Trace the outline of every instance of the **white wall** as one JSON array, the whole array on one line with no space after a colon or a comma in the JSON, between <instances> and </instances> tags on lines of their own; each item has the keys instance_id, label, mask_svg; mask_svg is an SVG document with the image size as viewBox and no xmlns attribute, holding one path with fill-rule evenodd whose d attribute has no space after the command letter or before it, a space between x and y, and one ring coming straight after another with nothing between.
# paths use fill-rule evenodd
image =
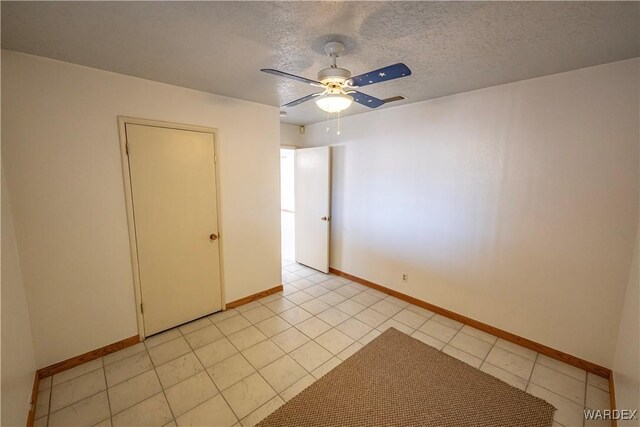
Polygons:
<instances>
[{"instance_id":1,"label":"white wall","mask_svg":"<svg viewBox=\"0 0 640 427\"><path fill-rule=\"evenodd\" d=\"M116 116L122 115L211 127L219 129L219 152L220 194L226 300L231 301L281 284L279 242L279 116L276 108L42 58L3 50L2 65L2 147L9 190L13 194L12 207L34 337L37 367L41 367L137 334L133 287Z\"/></svg>"},{"instance_id":2,"label":"white wall","mask_svg":"<svg viewBox=\"0 0 640 427\"><path fill-rule=\"evenodd\" d=\"M282 123L280 125L280 143L282 146L295 147L299 147L303 145L303 135L299 131L300 126Z\"/></svg>"},{"instance_id":3,"label":"white wall","mask_svg":"<svg viewBox=\"0 0 640 427\"><path fill-rule=\"evenodd\" d=\"M620 314L638 222L639 140L639 61L634 59L480 90L341 119L341 136L325 132L325 122L306 127L305 146L337 144L333 151L333 173L331 266L588 360L611 367ZM401 284L401 273L409 273L409 283ZM374 85L367 92L376 95Z\"/></svg>"},{"instance_id":4,"label":"white wall","mask_svg":"<svg viewBox=\"0 0 640 427\"><path fill-rule=\"evenodd\" d=\"M30 319L29 315L16 244L7 188L3 170L1 182L1 262L2 266L1 279L2 286L1 291L1 340L2 344L1 351L1 425L6 426L21 426L25 425L29 409L32 386L36 369Z\"/></svg>"},{"instance_id":5,"label":"white wall","mask_svg":"<svg viewBox=\"0 0 640 427\"><path fill-rule=\"evenodd\" d=\"M632 265L625 294L613 367L617 409L640 409L640 284L639 270L640 266L640 233L637 238ZM638 420L630 421L619 421L619 425L637 425Z\"/></svg>"}]
</instances>

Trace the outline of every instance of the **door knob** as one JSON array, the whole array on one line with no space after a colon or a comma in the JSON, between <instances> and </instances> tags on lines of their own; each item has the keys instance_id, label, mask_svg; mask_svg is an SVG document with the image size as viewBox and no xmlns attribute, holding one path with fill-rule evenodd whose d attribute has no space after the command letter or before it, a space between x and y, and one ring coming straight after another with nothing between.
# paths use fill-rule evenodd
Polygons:
<instances>
[{"instance_id":1,"label":"door knob","mask_svg":"<svg viewBox=\"0 0 640 427\"><path fill-rule=\"evenodd\" d=\"M330 217L323 216L321 219L323 221L329 221L330 219Z\"/></svg>"},{"instance_id":2,"label":"door knob","mask_svg":"<svg viewBox=\"0 0 640 427\"><path fill-rule=\"evenodd\" d=\"M216 234L212 234L209 236L211 241L213 241L217 240L218 236Z\"/></svg>"}]
</instances>

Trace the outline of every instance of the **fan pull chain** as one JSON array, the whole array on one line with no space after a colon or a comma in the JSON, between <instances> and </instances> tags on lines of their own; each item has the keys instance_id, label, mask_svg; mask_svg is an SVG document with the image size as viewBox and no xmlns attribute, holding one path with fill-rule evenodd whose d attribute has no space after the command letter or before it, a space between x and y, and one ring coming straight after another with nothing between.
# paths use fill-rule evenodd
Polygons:
<instances>
[{"instance_id":1,"label":"fan pull chain","mask_svg":"<svg viewBox=\"0 0 640 427\"><path fill-rule=\"evenodd\" d=\"M340 112L338 112L337 115L337 130L336 135L339 136L340 134Z\"/></svg>"}]
</instances>

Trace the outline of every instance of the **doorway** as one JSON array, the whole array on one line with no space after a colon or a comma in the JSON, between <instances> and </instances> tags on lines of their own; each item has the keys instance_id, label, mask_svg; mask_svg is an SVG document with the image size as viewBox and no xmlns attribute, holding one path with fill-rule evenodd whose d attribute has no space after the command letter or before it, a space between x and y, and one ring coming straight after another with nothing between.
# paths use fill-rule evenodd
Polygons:
<instances>
[{"instance_id":1,"label":"doorway","mask_svg":"<svg viewBox=\"0 0 640 427\"><path fill-rule=\"evenodd\" d=\"M125 118L120 118L121 145L123 149L123 165L132 257L140 336L146 337L223 309L221 248L219 225L216 142L215 130Z\"/></svg>"},{"instance_id":2,"label":"doorway","mask_svg":"<svg viewBox=\"0 0 640 427\"><path fill-rule=\"evenodd\" d=\"M291 263L295 261L295 184L295 149L285 148L280 149L281 187L281 230L282 252L282 258L283 262Z\"/></svg>"}]
</instances>

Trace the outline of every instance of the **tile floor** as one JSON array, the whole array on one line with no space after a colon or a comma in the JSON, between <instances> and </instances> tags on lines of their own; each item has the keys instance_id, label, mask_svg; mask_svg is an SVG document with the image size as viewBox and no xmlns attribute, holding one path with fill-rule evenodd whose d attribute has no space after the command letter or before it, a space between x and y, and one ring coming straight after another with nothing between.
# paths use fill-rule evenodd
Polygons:
<instances>
[{"instance_id":1,"label":"tile floor","mask_svg":"<svg viewBox=\"0 0 640 427\"><path fill-rule=\"evenodd\" d=\"M465 325L343 278L324 274L292 262L283 262L284 291L235 309L214 314L149 338L144 342L40 381L35 426L214 426L253 425L333 368L389 327L394 327L444 352L549 402L557 408L554 426L592 426L583 421L583 408L602 409L609 407L608 381Z\"/></svg>"}]
</instances>

